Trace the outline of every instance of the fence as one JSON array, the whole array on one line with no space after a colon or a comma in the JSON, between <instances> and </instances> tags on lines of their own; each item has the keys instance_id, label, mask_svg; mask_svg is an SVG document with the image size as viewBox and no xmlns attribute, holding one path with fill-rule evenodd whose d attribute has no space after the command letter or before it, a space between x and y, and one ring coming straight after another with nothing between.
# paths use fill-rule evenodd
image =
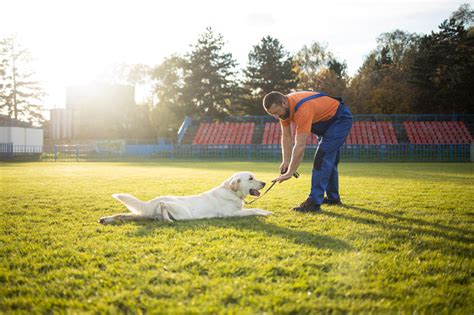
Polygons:
<instances>
[{"instance_id":1,"label":"fence","mask_svg":"<svg viewBox=\"0 0 474 315\"><path fill-rule=\"evenodd\" d=\"M280 145L127 145L124 153L114 153L102 152L92 145L65 145L43 146L16 146L9 144L0 144L0 159L5 160L31 160L54 161L119 161L153 159L213 160L248 160L277 161L281 159ZM381 145L344 145L341 150L341 161L363 161L379 162L388 161L399 162L407 161L428 162L432 161L461 162L471 161L471 144L456 144L424 145L402 144L385 144ZM307 145L305 152L305 160L311 160L316 150L317 145Z\"/></svg>"}]
</instances>

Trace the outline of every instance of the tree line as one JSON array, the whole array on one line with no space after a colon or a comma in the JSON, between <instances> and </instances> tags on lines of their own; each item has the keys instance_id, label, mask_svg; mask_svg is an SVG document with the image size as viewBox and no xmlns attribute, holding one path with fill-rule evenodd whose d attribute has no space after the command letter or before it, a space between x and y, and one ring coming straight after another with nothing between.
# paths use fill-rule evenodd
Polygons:
<instances>
[{"instance_id":1,"label":"tree line","mask_svg":"<svg viewBox=\"0 0 474 315\"><path fill-rule=\"evenodd\" d=\"M219 120L229 115L266 115L260 104L265 93L275 90L285 93L298 90L308 90L323 91L334 96L342 96L354 114L398 114L417 113L460 114L473 112L474 76L474 12L468 4L464 4L439 25L438 30L422 35L399 30L381 34L377 39L377 47L366 56L362 65L353 77L348 76L346 62L340 60L324 45L316 41L304 46L294 54L290 54L276 37L266 36L250 50L246 67L241 70L231 53L225 51L225 38L209 27L200 35L190 51L184 54L170 56L157 66L140 64L115 66L103 76L107 82L152 86L148 99L129 115L129 119L136 120L134 134L136 138L143 137L170 136L174 134L185 116L198 117L209 116ZM30 120L41 120L38 103L43 95L38 83L30 79L31 74L19 65L27 64L28 51L15 49L14 37L0 40L0 110L15 118L25 117Z\"/></svg>"}]
</instances>

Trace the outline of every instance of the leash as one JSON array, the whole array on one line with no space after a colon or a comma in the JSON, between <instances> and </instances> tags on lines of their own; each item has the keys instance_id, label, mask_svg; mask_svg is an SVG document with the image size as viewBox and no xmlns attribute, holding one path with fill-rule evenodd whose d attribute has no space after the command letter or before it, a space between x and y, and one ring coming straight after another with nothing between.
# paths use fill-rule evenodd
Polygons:
<instances>
[{"instance_id":1,"label":"leash","mask_svg":"<svg viewBox=\"0 0 474 315\"><path fill-rule=\"evenodd\" d=\"M265 192L255 199L249 202L248 202L244 200L244 203L247 205L249 205L253 203L264 196L269 191L274 187L277 182L276 181L271 184L271 185ZM300 175L296 172L292 175L296 178L300 177L298 176Z\"/></svg>"},{"instance_id":2,"label":"leash","mask_svg":"<svg viewBox=\"0 0 474 315\"><path fill-rule=\"evenodd\" d=\"M249 202L245 201L243 202L247 205L249 205L256 201L262 197L271 189L272 189L277 182L275 182L277 181L273 182L269 188L261 195L255 199Z\"/></svg>"}]
</instances>

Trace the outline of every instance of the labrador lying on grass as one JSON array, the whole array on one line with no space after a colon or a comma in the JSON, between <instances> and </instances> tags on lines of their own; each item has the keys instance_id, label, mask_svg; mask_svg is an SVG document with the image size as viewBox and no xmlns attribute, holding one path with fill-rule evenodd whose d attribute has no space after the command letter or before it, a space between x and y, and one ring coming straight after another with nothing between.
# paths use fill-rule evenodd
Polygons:
<instances>
[{"instance_id":1,"label":"labrador lying on grass","mask_svg":"<svg viewBox=\"0 0 474 315\"><path fill-rule=\"evenodd\" d=\"M257 215L261 215L265 216L271 214L271 212L258 209L244 209L244 199L248 194L259 197L260 193L259 190L265 186L265 183L257 180L253 174L249 172L239 172L223 182L221 185L199 195L177 197L175 196L167 196L159 197L145 202L127 194L116 194L112 195L129 209L131 213L102 217L98 222L105 224L127 220L134 221L154 219L171 222L175 220L187 220L218 217L237 217Z\"/></svg>"}]
</instances>

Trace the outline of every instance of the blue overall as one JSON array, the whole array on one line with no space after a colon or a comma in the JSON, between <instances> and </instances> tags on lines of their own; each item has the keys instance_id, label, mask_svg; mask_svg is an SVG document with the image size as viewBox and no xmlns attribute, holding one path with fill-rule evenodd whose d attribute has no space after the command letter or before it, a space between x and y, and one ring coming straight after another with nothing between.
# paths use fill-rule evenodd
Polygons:
<instances>
[{"instance_id":1,"label":"blue overall","mask_svg":"<svg viewBox=\"0 0 474 315\"><path fill-rule=\"evenodd\" d=\"M311 188L310 197L314 200L316 204L321 205L324 199L325 192L329 200L336 200L340 199L339 193L338 176L338 165L340 157L340 149L344 143L349 133L352 126L352 114L339 96L340 103L335 115L329 120L312 124L311 132L317 135L319 139L318 147L315 154L312 172ZM299 108L304 102L324 96L329 96L323 93L319 93L300 100L295 107L295 115ZM313 104L305 106L318 106Z\"/></svg>"}]
</instances>

